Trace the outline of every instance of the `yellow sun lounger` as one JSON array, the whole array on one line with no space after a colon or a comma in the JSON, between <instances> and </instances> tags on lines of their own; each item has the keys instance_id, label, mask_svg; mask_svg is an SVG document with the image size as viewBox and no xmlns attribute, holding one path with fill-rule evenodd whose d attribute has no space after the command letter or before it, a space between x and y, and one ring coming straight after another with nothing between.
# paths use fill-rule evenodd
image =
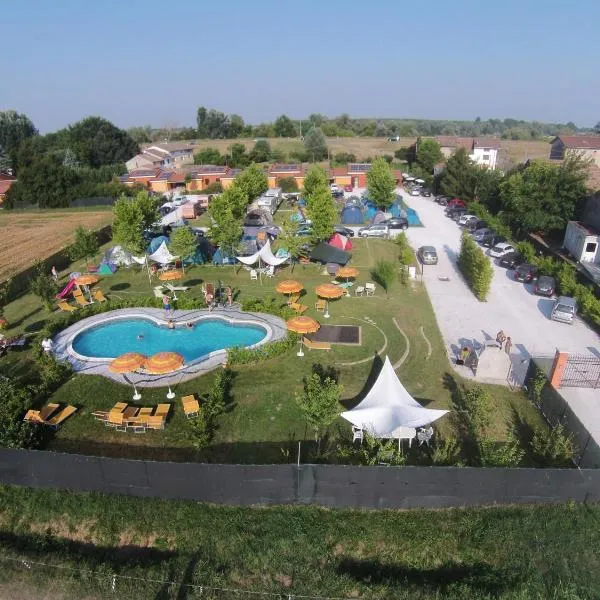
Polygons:
<instances>
[{"instance_id":1,"label":"yellow sun lounger","mask_svg":"<svg viewBox=\"0 0 600 600\"><path fill-rule=\"evenodd\" d=\"M303 337L303 345L310 349L327 350L331 350L331 344L326 342L310 341L307 337Z\"/></svg>"},{"instance_id":2,"label":"yellow sun lounger","mask_svg":"<svg viewBox=\"0 0 600 600\"><path fill-rule=\"evenodd\" d=\"M49 420L44 421L44 424L56 429L70 416L78 410L75 406L69 405Z\"/></svg>"},{"instance_id":3,"label":"yellow sun lounger","mask_svg":"<svg viewBox=\"0 0 600 600\"><path fill-rule=\"evenodd\" d=\"M171 405L167 403L163 403L165 404L159 404L156 409L154 415L156 417L166 418L169 412Z\"/></svg>"},{"instance_id":4,"label":"yellow sun lounger","mask_svg":"<svg viewBox=\"0 0 600 600\"><path fill-rule=\"evenodd\" d=\"M301 304L295 302L290 304L290 307L294 310L299 314L301 314L305 312L308 308L308 306Z\"/></svg>"},{"instance_id":5,"label":"yellow sun lounger","mask_svg":"<svg viewBox=\"0 0 600 600\"><path fill-rule=\"evenodd\" d=\"M90 305L90 303L81 293L76 295L74 293L74 298L77 303L82 306L86 306Z\"/></svg>"},{"instance_id":6,"label":"yellow sun lounger","mask_svg":"<svg viewBox=\"0 0 600 600\"><path fill-rule=\"evenodd\" d=\"M101 303L107 301L107 299L104 295L101 289L98 289L94 290L93 295L94 300L95 300Z\"/></svg>"},{"instance_id":7,"label":"yellow sun lounger","mask_svg":"<svg viewBox=\"0 0 600 600\"><path fill-rule=\"evenodd\" d=\"M76 311L78 307L75 307L71 305L67 302L66 301L62 301L57 303L58 309L64 312L72 312Z\"/></svg>"},{"instance_id":8,"label":"yellow sun lounger","mask_svg":"<svg viewBox=\"0 0 600 600\"><path fill-rule=\"evenodd\" d=\"M194 395L183 396L181 399L185 415L188 419L192 417L198 416L200 410L200 406L198 401Z\"/></svg>"}]
</instances>

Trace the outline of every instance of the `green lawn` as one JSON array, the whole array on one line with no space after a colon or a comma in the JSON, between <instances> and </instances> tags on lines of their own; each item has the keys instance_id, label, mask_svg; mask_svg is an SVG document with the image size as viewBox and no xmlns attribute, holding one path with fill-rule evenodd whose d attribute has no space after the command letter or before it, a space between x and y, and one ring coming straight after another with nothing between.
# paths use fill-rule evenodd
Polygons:
<instances>
[{"instance_id":1,"label":"green lawn","mask_svg":"<svg viewBox=\"0 0 600 600\"><path fill-rule=\"evenodd\" d=\"M54 394L52 401L75 404L82 409L62 427L49 444L50 449L107 455L183 460L227 461L251 463L287 462L294 456L298 440L304 440L303 460L313 460L312 434L307 428L294 398L314 363L337 368L343 389L342 404L353 405L380 361L375 354L387 343L385 353L394 365L406 351L406 341L393 322L394 318L407 336L410 346L407 361L396 371L408 390L422 403L433 408L450 408L453 412L435 424L440 438L459 436L459 423L453 409L453 391L464 382L450 368L431 305L423 287L418 282L405 287L396 281L388 295L378 286L375 297L344 297L330 304L331 324L359 324L362 329L362 346L334 346L330 352L308 351L302 360L294 352L259 364L234 367L233 403L221 418L212 444L201 452L191 448L187 423L177 405L165 430L141 435L117 432L93 420L90 412L108 408L118 401L131 401L131 388L97 376L76 375ZM316 265L285 267L275 278L261 282L251 281L246 271L230 267L200 266L187 270L183 282L193 287L187 294L200 297L202 281L222 282L235 288L239 299L274 295L277 281L293 277L305 285L306 292L301 301L310 307L307 314L323 321L322 314L314 310L316 286L331 279ZM498 386L487 386L492 396L492 417L488 435L492 440L503 441L516 420L525 421L530 427L545 426L542 419L523 394ZM103 279L100 286L107 295L122 298L151 296L152 286L145 271L126 269ZM396 260L396 246L388 240L354 240L352 264L360 270L358 284L371 280L370 270L378 259ZM6 308L5 315L13 327L9 334L39 330L50 316L41 309L39 300L27 294ZM28 376L31 371L27 352L11 353L0 361L7 373ZM173 387L177 395L206 391L214 377L210 374ZM341 419L330 428L328 449L334 448L338 439L350 436L350 426ZM149 406L165 400L165 389L144 390L141 405ZM434 350L427 360L427 345L420 332L422 327ZM413 449L411 461L420 462L426 459L421 451ZM376 327L364 319L373 319Z\"/></svg>"},{"instance_id":2,"label":"green lawn","mask_svg":"<svg viewBox=\"0 0 600 600\"><path fill-rule=\"evenodd\" d=\"M374 600L467 600L596 600L600 595L600 507L591 505L575 505L444 510L382 511L331 510L309 507L279 507L263 508L210 506L192 502L167 501L0 486L0 596L10 598L195 598L219 600L257 597L242 592L282 594L276 598L312 596ZM243 591L227 593L205 589L213 587ZM202 593L189 585L206 587Z\"/></svg>"}]
</instances>

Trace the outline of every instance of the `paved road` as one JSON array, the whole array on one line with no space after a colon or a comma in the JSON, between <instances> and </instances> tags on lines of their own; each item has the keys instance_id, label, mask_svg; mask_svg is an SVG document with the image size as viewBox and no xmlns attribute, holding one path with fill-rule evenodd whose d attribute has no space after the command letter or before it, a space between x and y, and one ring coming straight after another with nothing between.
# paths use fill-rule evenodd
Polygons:
<instances>
[{"instance_id":1,"label":"paved road","mask_svg":"<svg viewBox=\"0 0 600 600\"><path fill-rule=\"evenodd\" d=\"M579 318L572 326L552 321L549 316L553 300L532 295L529 286L511 280L512 273L494 264L494 277L488 301L484 303L478 301L463 281L456 267L456 259L460 244L461 231L457 224L444 215L444 208L436 204L432 198L411 197L403 193L406 203L417 211L424 228L409 228L407 235L414 248L424 245L435 245L440 260L437 266L425 266L424 281L436 314L439 325L450 356L455 356L456 349L465 342L483 342L487 338L495 338L497 332L501 329L513 339L513 365L533 355L551 355L558 348L562 350L587 354L593 349L600 352L600 338ZM440 281L439 277L448 277L450 281Z\"/></svg>"}]
</instances>

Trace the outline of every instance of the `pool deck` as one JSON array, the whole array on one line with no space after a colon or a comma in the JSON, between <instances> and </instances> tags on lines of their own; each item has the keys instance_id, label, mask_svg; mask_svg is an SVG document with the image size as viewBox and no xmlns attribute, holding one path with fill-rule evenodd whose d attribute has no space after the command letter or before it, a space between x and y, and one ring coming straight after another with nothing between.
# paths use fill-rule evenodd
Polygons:
<instances>
[{"instance_id":1,"label":"pool deck","mask_svg":"<svg viewBox=\"0 0 600 600\"><path fill-rule=\"evenodd\" d=\"M54 344L53 353L56 359L68 361L77 374L101 375L121 384L134 384L139 388L172 386L196 378L226 363L226 350L218 350L171 373L163 375L152 375L145 373L129 373L125 375L111 372L108 367L111 359L96 359L82 360L76 356L71 348L72 339L80 332L94 325L104 323L116 317L145 318L167 324L164 310L153 308L126 308L112 311L92 316L81 320L57 334L53 340ZM219 318L265 326L268 335L255 346L286 338L287 332L285 320L271 314L241 311L236 305L228 308L220 308L210 311L206 309L198 310L174 310L172 318L176 325L208 318Z\"/></svg>"}]
</instances>

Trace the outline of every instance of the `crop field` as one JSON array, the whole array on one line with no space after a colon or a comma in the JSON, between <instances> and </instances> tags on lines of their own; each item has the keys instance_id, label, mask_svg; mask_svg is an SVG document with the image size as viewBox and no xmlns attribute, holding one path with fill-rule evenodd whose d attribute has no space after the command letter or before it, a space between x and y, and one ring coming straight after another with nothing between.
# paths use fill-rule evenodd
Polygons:
<instances>
[{"instance_id":1,"label":"crop field","mask_svg":"<svg viewBox=\"0 0 600 600\"><path fill-rule=\"evenodd\" d=\"M50 211L4 212L0 213L0 238L2 242L0 249L0 280L12 275L30 266L35 260L46 258L72 242L74 238L75 229L80 226L91 229L98 229L110 223L112 219L112 212L108 210L100 211L87 211L83 210L73 211L54 210Z\"/></svg>"},{"instance_id":2,"label":"crop field","mask_svg":"<svg viewBox=\"0 0 600 600\"><path fill-rule=\"evenodd\" d=\"M408 137L400 138L399 142L392 142L380 137L329 137L326 142L332 155L343 152L353 153L360 159L394 153L400 147L412 145L416 142L416 137ZM539 158L547 158L549 154L549 140L500 140L501 152L513 163L523 162L528 159ZM249 151L254 145L254 139L236 139L234 140L199 140L197 144L198 150L208 147L217 148L222 154L227 153L233 143L243 143ZM302 144L300 140L291 138L269 138L268 141L273 149L278 149L288 154L294 150L302 149Z\"/></svg>"}]
</instances>

